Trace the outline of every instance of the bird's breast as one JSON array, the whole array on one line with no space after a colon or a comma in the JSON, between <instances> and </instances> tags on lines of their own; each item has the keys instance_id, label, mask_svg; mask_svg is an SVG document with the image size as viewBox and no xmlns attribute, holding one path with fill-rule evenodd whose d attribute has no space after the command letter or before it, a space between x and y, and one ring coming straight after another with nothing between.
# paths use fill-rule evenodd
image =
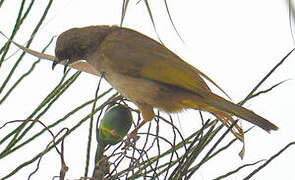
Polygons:
<instances>
[{"instance_id":1,"label":"bird's breast","mask_svg":"<svg viewBox=\"0 0 295 180\"><path fill-rule=\"evenodd\" d=\"M179 88L155 81L147 79L128 76L120 74L112 73L110 74L106 73L105 76L106 80L119 92L124 96L130 100L137 104L147 104L153 106L151 107L156 107L167 112L177 112L182 110L187 107L183 105L182 101L188 98L190 98L191 94L186 92Z\"/></svg>"},{"instance_id":2,"label":"bird's breast","mask_svg":"<svg viewBox=\"0 0 295 180\"><path fill-rule=\"evenodd\" d=\"M99 72L104 74L105 79L121 94L133 102L137 104L147 104L160 109L166 112L177 112L182 110L188 107L182 103L186 100L191 99L192 94L185 90L181 88L163 83L153 80L141 77L130 76L125 74L119 73L108 63L108 59L100 54L100 55L93 54L93 58L89 58L88 62Z\"/></svg>"},{"instance_id":3,"label":"bird's breast","mask_svg":"<svg viewBox=\"0 0 295 180\"><path fill-rule=\"evenodd\" d=\"M137 78L129 76L113 73L110 74L106 73L105 77L108 82L124 96L132 101L136 102L147 103L151 101L155 101L153 100L158 97L160 89L159 85L149 80L148 80L141 78Z\"/></svg>"}]
</instances>

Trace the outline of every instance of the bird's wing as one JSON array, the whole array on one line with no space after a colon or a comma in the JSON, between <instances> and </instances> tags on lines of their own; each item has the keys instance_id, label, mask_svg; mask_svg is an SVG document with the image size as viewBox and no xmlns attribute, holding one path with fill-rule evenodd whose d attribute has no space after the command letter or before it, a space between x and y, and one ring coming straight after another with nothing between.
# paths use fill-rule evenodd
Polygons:
<instances>
[{"instance_id":1,"label":"bird's wing","mask_svg":"<svg viewBox=\"0 0 295 180\"><path fill-rule=\"evenodd\" d=\"M114 71L131 76L143 78L179 87L191 91L197 93L201 90L208 92L210 89L200 75L199 71L192 66L185 62L180 58L168 49L152 39L135 31L127 29L118 29L106 37L100 47L100 48L105 60Z\"/></svg>"}]
</instances>

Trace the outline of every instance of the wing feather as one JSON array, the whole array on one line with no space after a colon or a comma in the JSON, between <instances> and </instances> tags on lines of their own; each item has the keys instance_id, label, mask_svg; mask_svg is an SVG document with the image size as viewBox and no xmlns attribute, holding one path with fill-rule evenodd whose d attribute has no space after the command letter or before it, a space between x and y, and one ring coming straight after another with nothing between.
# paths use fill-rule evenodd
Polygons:
<instances>
[{"instance_id":1,"label":"wing feather","mask_svg":"<svg viewBox=\"0 0 295 180\"><path fill-rule=\"evenodd\" d=\"M168 49L154 40L144 35L129 29L118 28L105 38L100 48L101 51L106 58L109 65L117 72L131 76L144 78L182 88L199 94L200 90L206 92L210 91L210 89L202 78L203 73L198 70L184 61L179 57ZM208 80L211 81L215 84L211 79Z\"/></svg>"}]
</instances>

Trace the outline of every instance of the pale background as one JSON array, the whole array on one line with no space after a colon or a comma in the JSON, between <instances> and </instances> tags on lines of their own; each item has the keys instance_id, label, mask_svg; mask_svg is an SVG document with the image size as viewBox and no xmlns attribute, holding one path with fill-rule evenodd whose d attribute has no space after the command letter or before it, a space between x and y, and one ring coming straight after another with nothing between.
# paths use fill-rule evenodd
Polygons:
<instances>
[{"instance_id":1,"label":"pale background","mask_svg":"<svg viewBox=\"0 0 295 180\"><path fill-rule=\"evenodd\" d=\"M168 4L175 24L185 42L183 44L173 29L167 15L163 1L150 1L159 35L166 46L188 62L201 70L214 80L231 96L234 102L238 102L243 99L271 68L283 58L293 47L289 26L288 9L284 1L272 0L255 0L239 1L235 0L189 1L169 0ZM216 177L234 169L243 164L252 162L269 157L277 152L287 144L295 139L294 130L295 85L294 81L295 73L294 69L295 65L294 54L264 83L260 90L266 89L279 82L286 79L291 79L271 92L249 101L245 106L273 122L279 127L279 131L268 134L257 127L246 135L246 151L245 158L241 161L238 155L242 144L237 143L219 157L209 162L196 173L194 178L208 180ZM121 12L121 1L113 0L95 0L90 1L72 0L55 1L41 29L32 44L31 48L40 51L54 35L58 35L68 29L74 27L81 27L91 25L119 25ZM61 77L63 68L58 65L55 71L51 71L51 62L45 60L38 64L36 69L9 98L0 109L0 123L12 120L25 118L48 92L55 86ZM72 108L94 97L98 78L84 73L71 88L45 117L44 121L61 117ZM66 161L70 168L67 174L67 179L77 179L82 176L84 172L86 142L88 127L88 123L77 132L66 139ZM294 170L294 148L290 148L260 172L252 178L256 180L271 179L295 179ZM131 2L123 25L134 29L156 39L157 37L150 21L144 2L137 3ZM14 157L7 158L6 163L0 165L0 178L15 167L16 162L39 152L44 149L50 138L49 134L47 140L38 140L35 147L25 148ZM15 11L20 7L20 1L14 0L5 1L0 11L0 30L8 35L15 22ZM39 172L31 179L50 179L54 175L58 175L60 167L59 160L55 151L43 157ZM188 111L179 115L180 121L176 124L186 136L199 128L201 123L193 120L198 118L190 118L197 115L196 111ZM31 32L32 25L37 23L36 18L32 13L21 31L14 40L23 45L28 39ZM28 69L36 58L27 54L16 73L21 74ZM0 79L2 82L7 73L4 69L10 69L15 62L12 57L4 63L1 69ZM241 179L250 173L254 168L248 168L227 179ZM26 168L11 179L25 179L35 166L31 169ZM46 6L47 0L40 0L36 2L40 8L33 9L36 13ZM46 52L53 55L55 47L53 43ZM250 127L248 123L243 123L244 128ZM5 42L5 38L0 37L0 43ZM103 87L109 87L105 81ZM220 91L214 91L221 95ZM164 128L159 130L165 132ZM13 128L12 124L8 129Z\"/></svg>"}]
</instances>

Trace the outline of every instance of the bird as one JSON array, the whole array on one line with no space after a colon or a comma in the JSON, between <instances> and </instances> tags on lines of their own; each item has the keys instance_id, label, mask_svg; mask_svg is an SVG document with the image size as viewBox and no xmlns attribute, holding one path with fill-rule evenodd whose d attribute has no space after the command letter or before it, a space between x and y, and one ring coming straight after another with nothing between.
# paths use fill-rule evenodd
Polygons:
<instances>
[{"instance_id":1,"label":"bird","mask_svg":"<svg viewBox=\"0 0 295 180\"><path fill-rule=\"evenodd\" d=\"M154 108L169 113L176 113L188 109L194 109L211 113L227 126L234 121L232 117L234 116L247 121L259 127L268 132L272 130L278 130L277 126L261 116L246 108L232 102L212 92L204 79L211 81L211 79L199 70L186 62L159 42L141 33L131 29L117 26L100 25L77 28L72 28L60 34L56 42L55 53L56 59L53 63L52 69L60 62L65 61L65 70L67 65L82 60L87 61L94 70L104 75L105 80L122 95L131 101L136 104L143 117L143 121L137 126L133 132L137 133L137 130L147 122L151 121L155 117Z\"/></svg>"}]
</instances>

